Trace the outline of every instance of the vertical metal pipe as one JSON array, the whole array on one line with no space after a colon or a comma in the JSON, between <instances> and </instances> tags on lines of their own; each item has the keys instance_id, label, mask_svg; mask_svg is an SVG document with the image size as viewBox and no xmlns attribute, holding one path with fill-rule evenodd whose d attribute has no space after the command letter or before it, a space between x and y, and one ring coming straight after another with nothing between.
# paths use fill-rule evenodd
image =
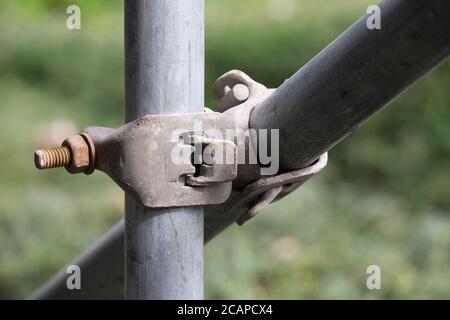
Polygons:
<instances>
[{"instance_id":1,"label":"vertical metal pipe","mask_svg":"<svg viewBox=\"0 0 450 320\"><path fill-rule=\"evenodd\" d=\"M130 121L146 114L203 112L204 103L204 0L134 0L125 2L125 68L126 122ZM156 209L145 208L126 194L125 232L126 290L126 299L203 299L203 207ZM153 177L142 177L142 179L150 179Z\"/></svg>"}]
</instances>

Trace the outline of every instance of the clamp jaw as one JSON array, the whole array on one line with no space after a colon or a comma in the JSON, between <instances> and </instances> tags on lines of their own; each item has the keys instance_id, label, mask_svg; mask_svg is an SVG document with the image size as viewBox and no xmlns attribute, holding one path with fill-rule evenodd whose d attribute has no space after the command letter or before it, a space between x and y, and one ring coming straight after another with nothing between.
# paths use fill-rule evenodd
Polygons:
<instances>
[{"instance_id":1,"label":"clamp jaw","mask_svg":"<svg viewBox=\"0 0 450 320\"><path fill-rule=\"evenodd\" d=\"M306 168L285 172L279 172L274 175L266 176L260 174L261 170L258 164L254 165L246 163L238 166L238 175L233 184L233 194L225 204L224 211L228 213L239 213L236 221L240 226L255 216L267 206L271 203L279 200L297 189L311 177L323 169L327 164L328 157L326 152L314 163ZM276 89L269 89L263 85L255 81L242 71L236 70L231 70L220 77L216 81L213 88L216 95L219 99L217 104L218 110L233 117L236 127L240 129L241 133L248 136L250 114L255 107L269 96ZM234 98L230 98L236 87L243 85L249 89L248 98L244 101ZM247 148L257 149L255 141L250 141Z\"/></svg>"},{"instance_id":2,"label":"clamp jaw","mask_svg":"<svg viewBox=\"0 0 450 320\"><path fill-rule=\"evenodd\" d=\"M208 134L210 128L224 128L231 123L229 119L220 113L198 113L186 115L148 115L115 129L96 127L87 128L83 132L91 137L96 147L96 169L106 173L124 190L135 196L144 206L155 207L191 206L223 203L230 195L233 181L237 175L236 158L236 146L232 141L224 140ZM219 136L224 132L219 130L215 133ZM196 124L202 125L203 129L196 128ZM227 159L219 158L221 155Z\"/></svg>"},{"instance_id":3,"label":"clamp jaw","mask_svg":"<svg viewBox=\"0 0 450 320\"><path fill-rule=\"evenodd\" d=\"M186 114L168 114L148 115L115 129L100 127L88 127L78 136L68 137L61 147L35 151L35 164L40 170L64 165L70 173L83 172L90 175L95 169L105 172L124 190L130 193L145 206L158 208L165 207L188 206L224 204L226 213L241 212L236 222L242 224L254 216L271 202L278 200L296 189L313 175L325 167L327 162L327 154L322 155L315 163L306 168L268 176L263 174L262 168L258 161L252 163L246 162L248 154L257 150L257 146L250 132L249 121L251 110L274 91L255 81L241 71L232 70L217 79L213 88L216 95L219 99L217 105L218 112L210 112Z\"/></svg>"}]
</instances>

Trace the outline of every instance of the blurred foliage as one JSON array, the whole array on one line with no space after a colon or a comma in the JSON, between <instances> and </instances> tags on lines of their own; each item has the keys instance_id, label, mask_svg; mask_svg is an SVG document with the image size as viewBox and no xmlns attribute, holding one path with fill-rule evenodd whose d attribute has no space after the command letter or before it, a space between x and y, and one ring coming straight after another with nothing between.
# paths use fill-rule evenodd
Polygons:
<instances>
[{"instance_id":1,"label":"blurred foliage","mask_svg":"<svg viewBox=\"0 0 450 320\"><path fill-rule=\"evenodd\" d=\"M231 227L206 246L206 297L211 298L448 298L450 294L450 165L450 65L448 61L427 76L330 153L330 163L326 170L299 191L264 211L258 218L241 227ZM23 1L3 0L0 5L0 210L0 298L24 298L121 218L123 203L121 192L104 174L97 173L90 177L68 175L62 170L38 172L32 164L32 151L42 140L39 133L56 121L71 121L77 129L92 125L119 126L123 117L123 1L91 0L33 0ZM371 0L249 0L207 0L206 5L206 100L209 107L215 103L210 88L215 78L232 68L240 69L266 85L276 87L316 54L362 14ZM80 4L82 11L82 30L70 31L65 28L66 8L68 4ZM382 290L369 291L366 287L366 267L373 264L380 265L382 272Z\"/></svg>"}]
</instances>

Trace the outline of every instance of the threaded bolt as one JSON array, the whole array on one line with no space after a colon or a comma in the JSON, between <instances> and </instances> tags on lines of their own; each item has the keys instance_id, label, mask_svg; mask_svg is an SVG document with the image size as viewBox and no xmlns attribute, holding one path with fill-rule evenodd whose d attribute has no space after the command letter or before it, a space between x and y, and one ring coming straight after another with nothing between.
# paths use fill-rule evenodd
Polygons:
<instances>
[{"instance_id":1,"label":"threaded bolt","mask_svg":"<svg viewBox=\"0 0 450 320\"><path fill-rule=\"evenodd\" d=\"M35 152L35 162L36 168L41 169L47 169L68 166L71 162L71 153L68 147L64 146L52 148L44 149L40 149Z\"/></svg>"}]
</instances>

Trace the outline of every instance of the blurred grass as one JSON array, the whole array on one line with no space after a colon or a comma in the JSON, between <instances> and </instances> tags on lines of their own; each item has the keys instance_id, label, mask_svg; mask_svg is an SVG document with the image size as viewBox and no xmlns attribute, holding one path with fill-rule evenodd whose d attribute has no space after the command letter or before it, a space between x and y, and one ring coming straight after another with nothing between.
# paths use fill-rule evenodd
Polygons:
<instances>
[{"instance_id":1,"label":"blurred grass","mask_svg":"<svg viewBox=\"0 0 450 320\"><path fill-rule=\"evenodd\" d=\"M264 211L258 218L242 227L232 227L206 246L206 297L211 298L368 298L448 298L450 294L450 195L450 125L450 65L447 61L398 99L385 111L377 115L355 134L332 150L328 168L299 191ZM92 125L117 126L123 121L123 22L121 1L80 1L32 0L25 2L6 0L0 4L0 230L0 298L24 298L63 265L70 261L122 216L122 192L101 172L89 177L68 175L62 170L39 172L34 169L31 156L43 126L62 120L70 120L79 129ZM367 0L272 0L228 1L208 0L206 6L206 99L208 106L215 104L209 88L218 76L232 68L240 69L266 85L276 87L323 48L362 14L371 2ZM82 30L69 32L65 26L67 4L80 4L82 11ZM382 290L369 291L366 287L366 267L372 264L380 265L382 272Z\"/></svg>"}]
</instances>

